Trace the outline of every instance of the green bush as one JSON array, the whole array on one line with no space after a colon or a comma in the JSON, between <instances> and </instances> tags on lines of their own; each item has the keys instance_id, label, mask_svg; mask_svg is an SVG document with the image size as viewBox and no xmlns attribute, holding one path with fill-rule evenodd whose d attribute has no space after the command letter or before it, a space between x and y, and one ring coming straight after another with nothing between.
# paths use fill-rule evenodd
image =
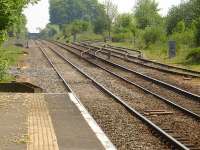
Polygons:
<instances>
[{"instance_id":1,"label":"green bush","mask_svg":"<svg viewBox=\"0 0 200 150\"><path fill-rule=\"evenodd\" d=\"M77 35L77 40L80 41L87 41L87 40L91 41L96 40L103 41L103 39L104 39L102 35L93 33L91 32L84 32L82 33Z\"/></svg>"},{"instance_id":2,"label":"green bush","mask_svg":"<svg viewBox=\"0 0 200 150\"><path fill-rule=\"evenodd\" d=\"M4 80L7 73L8 65L8 61L6 60L2 60L4 59L0 58L0 81Z\"/></svg>"},{"instance_id":3,"label":"green bush","mask_svg":"<svg viewBox=\"0 0 200 150\"><path fill-rule=\"evenodd\" d=\"M124 42L131 39L131 33L116 33L112 35L112 41L115 42Z\"/></svg>"},{"instance_id":4,"label":"green bush","mask_svg":"<svg viewBox=\"0 0 200 150\"><path fill-rule=\"evenodd\" d=\"M7 33L6 30L0 30L0 45L5 41L7 37Z\"/></svg>"},{"instance_id":5,"label":"green bush","mask_svg":"<svg viewBox=\"0 0 200 150\"><path fill-rule=\"evenodd\" d=\"M166 37L164 35L164 34L163 30L160 28L156 26L152 26L150 27L146 27L143 35L143 38L147 48L148 47L149 47L150 44L154 44L156 41L163 40L162 38Z\"/></svg>"},{"instance_id":6,"label":"green bush","mask_svg":"<svg viewBox=\"0 0 200 150\"><path fill-rule=\"evenodd\" d=\"M195 42L197 46L200 46L200 16L195 23L195 30L196 28L195 35Z\"/></svg>"},{"instance_id":7,"label":"green bush","mask_svg":"<svg viewBox=\"0 0 200 150\"><path fill-rule=\"evenodd\" d=\"M200 48L196 48L191 51L189 53L186 58L189 62L198 63L200 64Z\"/></svg>"},{"instance_id":8,"label":"green bush","mask_svg":"<svg viewBox=\"0 0 200 150\"><path fill-rule=\"evenodd\" d=\"M193 31L187 31L180 33L176 32L172 34L169 38L171 40L177 41L175 42L179 45L188 45L190 47L194 46L195 42L195 36Z\"/></svg>"}]
</instances>

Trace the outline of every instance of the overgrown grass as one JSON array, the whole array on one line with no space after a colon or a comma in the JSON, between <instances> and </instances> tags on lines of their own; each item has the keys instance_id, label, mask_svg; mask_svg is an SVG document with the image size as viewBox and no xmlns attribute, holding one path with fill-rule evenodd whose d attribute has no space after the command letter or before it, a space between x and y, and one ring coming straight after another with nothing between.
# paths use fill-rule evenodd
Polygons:
<instances>
[{"instance_id":1,"label":"overgrown grass","mask_svg":"<svg viewBox=\"0 0 200 150\"><path fill-rule=\"evenodd\" d=\"M77 41L85 41L90 40L88 41L93 40L98 40L103 41L103 36L101 35L90 32L83 32L85 33L78 34L77 37Z\"/></svg>"},{"instance_id":2,"label":"overgrown grass","mask_svg":"<svg viewBox=\"0 0 200 150\"><path fill-rule=\"evenodd\" d=\"M13 80L15 78L13 77L7 73L8 70L10 66L15 65L19 59L22 54L22 49L18 47L14 46L1 46L0 49L0 82L8 82Z\"/></svg>"},{"instance_id":3,"label":"overgrown grass","mask_svg":"<svg viewBox=\"0 0 200 150\"><path fill-rule=\"evenodd\" d=\"M168 56L168 48L167 44L160 43L156 43L158 44L151 45L146 49L145 50L141 50L143 53L145 58L146 58L160 62L167 64L181 67L198 71L200 71L200 63L198 59L197 55L200 55L200 48L192 49L185 46L184 45L178 46L177 50L177 54L175 58L169 59ZM112 42L111 44L117 46L125 47L129 48L136 49L133 44L127 42L115 43ZM191 58L188 58L189 55L191 55Z\"/></svg>"}]
</instances>

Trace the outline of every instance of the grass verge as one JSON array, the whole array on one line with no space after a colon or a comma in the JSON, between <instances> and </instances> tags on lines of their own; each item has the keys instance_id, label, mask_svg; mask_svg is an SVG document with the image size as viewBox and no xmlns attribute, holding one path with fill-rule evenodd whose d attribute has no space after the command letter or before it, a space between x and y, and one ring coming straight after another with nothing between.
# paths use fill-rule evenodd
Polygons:
<instances>
[{"instance_id":1,"label":"grass verge","mask_svg":"<svg viewBox=\"0 0 200 150\"><path fill-rule=\"evenodd\" d=\"M182 46L177 48L177 54L175 58L169 59L168 56L167 49L168 51L167 43L166 45L160 44L156 44L154 45L150 45L149 48L145 49L146 50L141 50L145 58L167 64L180 67L197 71L200 71L200 62L195 60L196 61L187 58L190 53L194 51L194 50L189 48L186 46ZM136 49L133 44L127 42L115 43L113 42L109 44L111 44L115 46L119 46L134 49ZM200 53L200 49L199 47L199 51ZM197 51L195 48L195 52ZM193 53L193 55L197 55L195 54Z\"/></svg>"},{"instance_id":2,"label":"grass verge","mask_svg":"<svg viewBox=\"0 0 200 150\"><path fill-rule=\"evenodd\" d=\"M9 74L7 73L9 72L7 72L10 66L14 65L19 61L20 57L22 54L22 48L16 47L17 46L12 46L8 45L10 46L1 46L0 49L0 82L9 82L15 79L14 78L14 77Z\"/></svg>"}]
</instances>

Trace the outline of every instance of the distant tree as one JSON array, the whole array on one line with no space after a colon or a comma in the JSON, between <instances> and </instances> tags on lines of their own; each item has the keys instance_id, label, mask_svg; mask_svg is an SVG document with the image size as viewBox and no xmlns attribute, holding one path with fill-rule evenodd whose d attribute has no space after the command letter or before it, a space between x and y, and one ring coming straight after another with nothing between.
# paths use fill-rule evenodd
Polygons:
<instances>
[{"instance_id":1,"label":"distant tree","mask_svg":"<svg viewBox=\"0 0 200 150\"><path fill-rule=\"evenodd\" d=\"M93 23L96 19L98 17L104 17L101 10L102 8L101 4L99 4L97 0L50 0L50 21L52 24L56 24L60 25L65 24L69 24L76 20L82 20L89 21Z\"/></svg>"},{"instance_id":2,"label":"distant tree","mask_svg":"<svg viewBox=\"0 0 200 150\"><path fill-rule=\"evenodd\" d=\"M155 26L148 26L150 27L146 27L144 31L144 34L143 37L147 48L150 44L154 44L157 40L158 42L163 34L163 32L162 28Z\"/></svg>"},{"instance_id":3,"label":"distant tree","mask_svg":"<svg viewBox=\"0 0 200 150\"><path fill-rule=\"evenodd\" d=\"M185 25L184 21L179 21L181 22L178 22L174 30L174 32L176 32L181 33L185 31Z\"/></svg>"},{"instance_id":4,"label":"distant tree","mask_svg":"<svg viewBox=\"0 0 200 150\"><path fill-rule=\"evenodd\" d=\"M89 23L85 21L82 21L78 20L71 23L71 33L73 36L73 40L75 43L77 36L77 34L83 32L83 31L87 31L88 27L89 27Z\"/></svg>"},{"instance_id":5,"label":"distant tree","mask_svg":"<svg viewBox=\"0 0 200 150\"><path fill-rule=\"evenodd\" d=\"M190 27L194 20L197 20L199 18L200 10L200 1L198 0L188 0L190 1L186 1L177 6L173 6L170 10L167 16L166 27L167 25L167 33L171 35L178 22L183 21L184 21L185 25L186 28Z\"/></svg>"},{"instance_id":6,"label":"distant tree","mask_svg":"<svg viewBox=\"0 0 200 150\"><path fill-rule=\"evenodd\" d=\"M94 32L98 34L102 34L107 28L108 24L108 22L104 6L103 5L99 5L99 10L98 8L99 13L98 11L99 16L97 16L93 23L94 27Z\"/></svg>"},{"instance_id":7,"label":"distant tree","mask_svg":"<svg viewBox=\"0 0 200 150\"><path fill-rule=\"evenodd\" d=\"M195 23L196 28L195 33L195 37L197 46L200 46L200 18L198 18Z\"/></svg>"},{"instance_id":8,"label":"distant tree","mask_svg":"<svg viewBox=\"0 0 200 150\"><path fill-rule=\"evenodd\" d=\"M133 15L132 14L128 14L124 13L126 14L122 14L117 17L115 21L114 28L114 33L118 34L119 33L124 33L126 34L131 33L133 37L133 41L135 45L136 30L137 31L136 23Z\"/></svg>"},{"instance_id":9,"label":"distant tree","mask_svg":"<svg viewBox=\"0 0 200 150\"><path fill-rule=\"evenodd\" d=\"M45 38L46 39L50 37L52 38L56 38L54 37L57 36L59 34L60 30L59 26L54 24L48 24L45 29L41 30L40 35L41 38Z\"/></svg>"},{"instance_id":10,"label":"distant tree","mask_svg":"<svg viewBox=\"0 0 200 150\"><path fill-rule=\"evenodd\" d=\"M112 24L118 15L118 9L117 5L112 2L112 0L105 0L104 2L106 14L107 14L107 22L108 26L107 24L108 32L109 39L111 39L111 30Z\"/></svg>"},{"instance_id":11,"label":"distant tree","mask_svg":"<svg viewBox=\"0 0 200 150\"><path fill-rule=\"evenodd\" d=\"M162 21L161 17L158 12L159 11L158 7L158 3L154 0L138 0L136 6L135 5L134 15L137 21L138 27L138 28L143 29L145 29L147 26L156 25L160 24Z\"/></svg>"}]
</instances>

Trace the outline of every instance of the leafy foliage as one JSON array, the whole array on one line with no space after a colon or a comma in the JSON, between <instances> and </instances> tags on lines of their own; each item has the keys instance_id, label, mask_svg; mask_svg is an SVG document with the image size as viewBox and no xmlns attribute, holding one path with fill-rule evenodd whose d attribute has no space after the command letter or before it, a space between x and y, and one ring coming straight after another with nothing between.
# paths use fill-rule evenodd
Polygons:
<instances>
[{"instance_id":1,"label":"leafy foliage","mask_svg":"<svg viewBox=\"0 0 200 150\"><path fill-rule=\"evenodd\" d=\"M138 24L138 28L143 29L144 29L148 26L161 24L160 23L162 22L161 17L158 13L159 9L158 8L158 3L155 2L155 0L138 0L135 8L134 14Z\"/></svg>"},{"instance_id":2,"label":"leafy foliage","mask_svg":"<svg viewBox=\"0 0 200 150\"><path fill-rule=\"evenodd\" d=\"M104 1L106 16L107 14L107 22L106 20L107 24L108 35L109 37L107 38L111 39L111 33L112 23L114 22L118 15L118 9L117 5L116 5L111 1L113 0L106 0Z\"/></svg>"},{"instance_id":3,"label":"leafy foliage","mask_svg":"<svg viewBox=\"0 0 200 150\"><path fill-rule=\"evenodd\" d=\"M200 48L196 48L194 49L190 52L189 53L186 58L187 60L193 63L193 62L198 63L200 63Z\"/></svg>"},{"instance_id":4,"label":"leafy foliage","mask_svg":"<svg viewBox=\"0 0 200 150\"><path fill-rule=\"evenodd\" d=\"M6 77L4 76L8 73L6 72L8 67L8 63L7 60L3 59L0 59L0 81L1 81Z\"/></svg>"},{"instance_id":5,"label":"leafy foliage","mask_svg":"<svg viewBox=\"0 0 200 150\"><path fill-rule=\"evenodd\" d=\"M199 18L200 10L200 1L198 0L190 0L188 1L183 3L177 6L172 7L169 12L167 18L166 26L168 35L169 34L172 34L173 31L176 26L180 21L184 21L186 27L190 27L194 20L197 20Z\"/></svg>"},{"instance_id":6,"label":"leafy foliage","mask_svg":"<svg viewBox=\"0 0 200 150\"><path fill-rule=\"evenodd\" d=\"M156 26L152 26L150 27L146 27L144 33L143 37L146 45L147 47L151 44L154 44L155 42L160 40L162 35L164 34L162 28L160 28Z\"/></svg>"},{"instance_id":7,"label":"leafy foliage","mask_svg":"<svg viewBox=\"0 0 200 150\"><path fill-rule=\"evenodd\" d=\"M194 33L195 31L195 40L197 41L195 41L198 47L199 45L200 47L200 19L199 17L195 23L195 28L196 26Z\"/></svg>"},{"instance_id":8,"label":"leafy foliage","mask_svg":"<svg viewBox=\"0 0 200 150\"><path fill-rule=\"evenodd\" d=\"M0 3L0 22L1 20L0 27L0 42L4 41L7 34L8 29L9 30L12 32L20 33L22 31L20 31L23 25L24 27L26 22L25 19L25 18L22 14L23 8L29 3L34 3L38 1L36 0L1 0Z\"/></svg>"},{"instance_id":9,"label":"leafy foliage","mask_svg":"<svg viewBox=\"0 0 200 150\"><path fill-rule=\"evenodd\" d=\"M59 24L57 25L65 24L69 24L74 21L77 20L82 20L94 22L96 18L102 15L102 8L103 6L98 3L97 0L50 0L50 22L53 24Z\"/></svg>"}]
</instances>

